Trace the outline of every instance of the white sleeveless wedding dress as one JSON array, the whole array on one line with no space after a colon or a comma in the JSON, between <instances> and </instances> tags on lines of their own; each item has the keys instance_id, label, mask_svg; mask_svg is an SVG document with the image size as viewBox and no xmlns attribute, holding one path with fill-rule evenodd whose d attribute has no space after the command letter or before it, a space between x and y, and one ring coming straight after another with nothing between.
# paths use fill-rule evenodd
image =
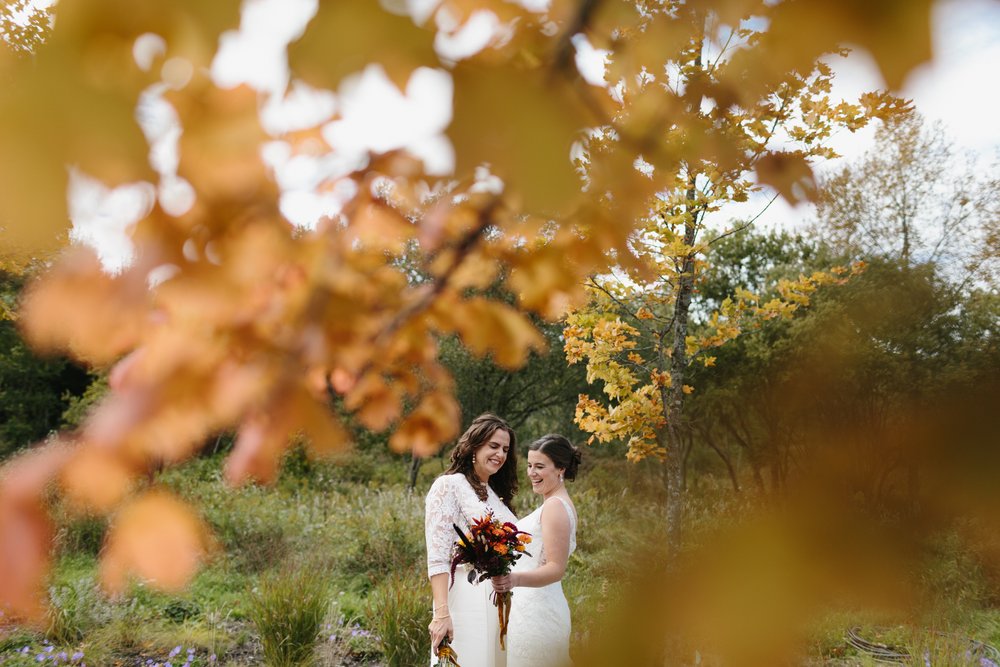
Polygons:
<instances>
[{"instance_id":1,"label":"white sleeveless wedding dress","mask_svg":"<svg viewBox=\"0 0 1000 667\"><path fill-rule=\"evenodd\" d=\"M562 588L561 580L540 588L518 587L514 589L507 638L507 667L562 667L570 664L569 647L571 628L570 610ZM527 548L532 558L521 558L514 566L514 572L534 569L544 563L545 554L541 528L541 519L546 503L516 523L518 528L532 534L532 541ZM563 503L570 520L570 540L568 557L576 548L577 517L570 503L563 498L555 497Z\"/></svg>"},{"instance_id":2,"label":"white sleeveless wedding dress","mask_svg":"<svg viewBox=\"0 0 1000 667\"><path fill-rule=\"evenodd\" d=\"M487 502L480 501L466 478L461 473L438 476L427 495L425 502L425 533L429 576L449 572L453 545L457 538L453 523L467 531L473 520L482 517L489 511L501 522L516 522L516 518L492 489L488 487ZM489 596L493 589L489 580L477 585L470 584L467 579L468 570L460 565L448 594L448 602L455 636L451 643L461 667L504 667L506 658L499 645L499 624L497 610ZM437 665L437 658L432 655L430 665Z\"/></svg>"}]
</instances>

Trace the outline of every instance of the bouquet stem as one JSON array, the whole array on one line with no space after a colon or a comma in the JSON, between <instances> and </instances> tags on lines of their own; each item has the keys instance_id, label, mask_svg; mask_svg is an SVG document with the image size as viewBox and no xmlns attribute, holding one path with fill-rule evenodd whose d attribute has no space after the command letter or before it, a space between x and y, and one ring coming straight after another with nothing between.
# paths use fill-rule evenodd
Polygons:
<instances>
[{"instance_id":1,"label":"bouquet stem","mask_svg":"<svg viewBox=\"0 0 1000 667\"><path fill-rule=\"evenodd\" d=\"M505 640L508 626L511 607L512 595L511 591L500 593L496 593L494 599L494 603L498 610L499 630L500 628L499 640L501 649L505 651Z\"/></svg>"}]
</instances>

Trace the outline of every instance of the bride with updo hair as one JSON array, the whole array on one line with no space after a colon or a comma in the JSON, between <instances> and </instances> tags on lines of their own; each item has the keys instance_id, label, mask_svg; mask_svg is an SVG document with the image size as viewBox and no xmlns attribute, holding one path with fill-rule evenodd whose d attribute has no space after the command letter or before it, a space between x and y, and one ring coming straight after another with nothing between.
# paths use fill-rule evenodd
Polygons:
<instances>
[{"instance_id":1,"label":"bride with updo hair","mask_svg":"<svg viewBox=\"0 0 1000 667\"><path fill-rule=\"evenodd\" d=\"M527 475L534 493L542 496L542 503L535 511L517 522L518 529L531 533L532 540L527 549L532 558L522 558L515 563L512 574L492 579L495 591L504 592L518 588L512 600L507 642L507 667L560 667L570 664L569 645L571 630L570 611L561 584L569 558L576 546L577 514L565 484L576 477L581 460L580 450L562 435L548 434L529 445Z\"/></svg>"}]
</instances>

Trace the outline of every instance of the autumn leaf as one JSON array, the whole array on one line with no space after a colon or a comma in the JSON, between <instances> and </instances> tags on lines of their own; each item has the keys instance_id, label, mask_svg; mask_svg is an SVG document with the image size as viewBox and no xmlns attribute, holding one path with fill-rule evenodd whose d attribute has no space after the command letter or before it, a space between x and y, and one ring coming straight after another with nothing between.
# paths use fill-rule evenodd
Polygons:
<instances>
[{"instance_id":1,"label":"autumn leaf","mask_svg":"<svg viewBox=\"0 0 1000 667\"><path fill-rule=\"evenodd\" d=\"M209 203L224 200L239 202L253 210L253 204L276 216L277 186L270 177L260 154L259 147L266 137L260 123L257 92L245 86L227 90L216 87L206 73L201 73L182 89L166 94L166 99L176 108L183 131L180 138L178 174L192 184L199 197ZM201 216L201 222L214 227L227 222L226 217L214 220L209 216ZM230 215L246 213L235 209ZM202 210L196 208L195 215Z\"/></svg>"},{"instance_id":2,"label":"autumn leaf","mask_svg":"<svg viewBox=\"0 0 1000 667\"><path fill-rule=\"evenodd\" d=\"M397 389L376 373L368 373L357 381L345 396L345 407L356 412L358 417L365 426L374 431L381 431L387 428L402 415L402 397Z\"/></svg>"},{"instance_id":3,"label":"autumn leaf","mask_svg":"<svg viewBox=\"0 0 1000 667\"><path fill-rule=\"evenodd\" d=\"M134 487L136 472L112 451L98 446L82 444L76 448L63 470L60 482L66 498L75 509L85 512L107 513L119 505Z\"/></svg>"},{"instance_id":4,"label":"autumn leaf","mask_svg":"<svg viewBox=\"0 0 1000 667\"><path fill-rule=\"evenodd\" d=\"M430 456L438 451L442 444L457 437L461 419L461 410L459 404L450 393L432 391L425 395L415 409L408 414L390 437L389 444L393 451L400 452L412 451L414 456L423 457Z\"/></svg>"},{"instance_id":5,"label":"autumn leaf","mask_svg":"<svg viewBox=\"0 0 1000 667\"><path fill-rule=\"evenodd\" d=\"M11 503L0 494L0 573L0 609L8 617L36 622L43 620L45 609L42 603L45 581L50 565L51 542L53 531L51 521L42 507L20 507Z\"/></svg>"},{"instance_id":6,"label":"autumn leaf","mask_svg":"<svg viewBox=\"0 0 1000 667\"><path fill-rule=\"evenodd\" d=\"M560 80L548 77L544 71L516 71L461 64L453 71L455 86L454 119L447 133L456 149L458 173L467 173L482 164L487 164L522 201L526 210L541 213L564 212L580 191L581 183L570 161L570 149L588 122L586 115L573 100L572 93Z\"/></svg>"},{"instance_id":7,"label":"autumn leaf","mask_svg":"<svg viewBox=\"0 0 1000 667\"><path fill-rule=\"evenodd\" d=\"M816 187L812 170L808 162L801 154L788 152L779 152L766 154L760 158L756 166L756 172L760 182L773 187L792 205L805 201L811 201L816 195Z\"/></svg>"},{"instance_id":8,"label":"autumn leaf","mask_svg":"<svg viewBox=\"0 0 1000 667\"><path fill-rule=\"evenodd\" d=\"M544 339L531 322L521 313L507 305L478 297L465 300L442 303L435 311L435 321L443 332L456 332L472 353L482 356L492 354L495 362L502 367L515 369L523 365L530 351L544 349Z\"/></svg>"},{"instance_id":9,"label":"autumn leaf","mask_svg":"<svg viewBox=\"0 0 1000 667\"><path fill-rule=\"evenodd\" d=\"M44 610L42 593L45 589L45 579L49 570L52 550L53 526L46 510L43 495L69 459L71 447L59 441L37 447L13 458L0 467L0 608L13 618L34 621L41 620Z\"/></svg>"},{"instance_id":10,"label":"autumn leaf","mask_svg":"<svg viewBox=\"0 0 1000 667\"><path fill-rule=\"evenodd\" d=\"M109 527L104 552L101 557L100 572L103 585L112 592L122 592L133 575L158 590L178 591L188 583L213 550L214 544L207 527L191 508L169 493L159 490L153 490L143 494L125 506L113 519Z\"/></svg>"},{"instance_id":11,"label":"autumn leaf","mask_svg":"<svg viewBox=\"0 0 1000 667\"><path fill-rule=\"evenodd\" d=\"M66 351L82 360L98 364L108 364L136 344L145 325L149 298L144 281L137 280L138 276L128 273L115 277L106 275L93 251L77 246L67 252L58 264L43 277L30 284L21 311L21 323L27 339L38 349L49 352Z\"/></svg>"},{"instance_id":12,"label":"autumn leaf","mask_svg":"<svg viewBox=\"0 0 1000 667\"><path fill-rule=\"evenodd\" d=\"M310 23L303 37L289 47L290 67L295 74L314 86L335 90L345 76L359 72L372 63L380 63L393 80L402 88L414 69L421 66L435 66L439 63L433 48L434 32L416 26L409 17L387 12L380 4L362 0L340 0L336 2L320 2L317 14Z\"/></svg>"}]
</instances>

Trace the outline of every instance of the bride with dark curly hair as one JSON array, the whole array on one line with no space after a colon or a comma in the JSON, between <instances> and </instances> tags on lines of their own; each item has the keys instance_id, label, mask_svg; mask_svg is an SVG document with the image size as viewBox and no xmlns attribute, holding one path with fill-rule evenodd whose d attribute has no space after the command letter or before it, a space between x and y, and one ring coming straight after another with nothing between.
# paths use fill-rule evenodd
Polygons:
<instances>
[{"instance_id":1,"label":"bride with dark curly hair","mask_svg":"<svg viewBox=\"0 0 1000 667\"><path fill-rule=\"evenodd\" d=\"M463 576L456 576L453 585L449 588L449 576L452 548L457 537L453 524L467 531L473 521L491 511L498 521L514 523L517 519L510 505L517 490L516 438L513 430L503 419L491 414L483 414L476 418L461 437L451 454L451 465L431 486L425 500L425 530L428 570L432 591L433 613L429 628L432 649L435 656L443 639L448 637L462 667L502 667L506 661L499 642L499 626L496 609L490 599L492 589L489 585L474 586Z\"/></svg>"}]
</instances>

